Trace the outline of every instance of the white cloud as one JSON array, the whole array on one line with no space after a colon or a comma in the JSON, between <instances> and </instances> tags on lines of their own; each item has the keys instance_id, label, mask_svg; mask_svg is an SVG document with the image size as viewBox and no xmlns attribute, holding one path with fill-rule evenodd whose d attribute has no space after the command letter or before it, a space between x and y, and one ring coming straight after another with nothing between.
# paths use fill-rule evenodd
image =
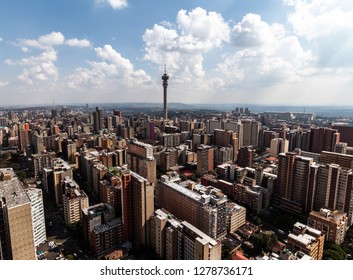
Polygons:
<instances>
[{"instance_id":1,"label":"white cloud","mask_svg":"<svg viewBox=\"0 0 353 280\"><path fill-rule=\"evenodd\" d=\"M88 68L79 67L68 79L68 86L73 89L80 89L90 87L98 87L102 89L115 88L120 86L129 87L135 87L144 84L151 84L151 77L143 70L134 70L133 64L119 53L113 49L111 45L106 45L102 48L95 48L96 56L103 61L89 61L88 64L92 67Z\"/></svg>"},{"instance_id":2,"label":"white cloud","mask_svg":"<svg viewBox=\"0 0 353 280\"><path fill-rule=\"evenodd\" d=\"M128 5L128 1L126 0L95 0L96 4L101 5L109 4L114 10L118 9L118 10L126 8Z\"/></svg>"},{"instance_id":3,"label":"white cloud","mask_svg":"<svg viewBox=\"0 0 353 280\"><path fill-rule=\"evenodd\" d=\"M66 39L65 41L65 36L60 32L51 32L51 33L41 36L37 39L20 39L18 40L18 44L22 49L24 52L28 52L30 48L46 50L44 49L50 49L56 46L63 45L67 45L73 47L90 47L91 45L90 41L86 39L80 39L74 38Z\"/></svg>"},{"instance_id":4,"label":"white cloud","mask_svg":"<svg viewBox=\"0 0 353 280\"><path fill-rule=\"evenodd\" d=\"M288 21L297 35L306 39L311 46L316 50L318 58L319 66L328 68L333 67L353 67L353 58L351 54L353 47L353 2L349 0L310 0L306 1L300 0L285 0L284 2L294 10L288 16Z\"/></svg>"},{"instance_id":5,"label":"white cloud","mask_svg":"<svg viewBox=\"0 0 353 280\"><path fill-rule=\"evenodd\" d=\"M8 81L2 82L1 80L0 82L0 87L4 87L8 85L10 83Z\"/></svg>"},{"instance_id":6,"label":"white cloud","mask_svg":"<svg viewBox=\"0 0 353 280\"><path fill-rule=\"evenodd\" d=\"M18 76L18 79L28 84L32 84L36 81L45 81L52 80L56 81L58 78L58 70L54 63L57 59L57 52L52 48L44 51L38 56L33 56L26 58L21 59L23 60L17 61L11 61L7 60L5 63L15 65L23 65L24 67L22 74Z\"/></svg>"},{"instance_id":7,"label":"white cloud","mask_svg":"<svg viewBox=\"0 0 353 280\"><path fill-rule=\"evenodd\" d=\"M0 42L3 42L4 40L1 36L0 38Z\"/></svg>"},{"instance_id":8,"label":"white cloud","mask_svg":"<svg viewBox=\"0 0 353 280\"><path fill-rule=\"evenodd\" d=\"M57 58L57 46L66 45L72 47L90 47L91 43L86 39L82 39L72 38L65 40L65 36L60 32L51 32L51 33L41 36L36 39L19 39L16 45L19 46L24 53L28 53L33 49L41 50L40 54L27 57L17 60L12 60L8 59L4 62L9 65L18 65L23 66L22 73L17 78L21 81L27 84L34 84L35 81L57 81L59 76L58 69L55 65Z\"/></svg>"},{"instance_id":9,"label":"white cloud","mask_svg":"<svg viewBox=\"0 0 353 280\"><path fill-rule=\"evenodd\" d=\"M208 12L201 8L196 8L189 12L181 9L178 13L175 26L177 27L173 28L174 24L166 24L164 21L162 25L155 24L152 29L147 29L143 35L143 39L145 43L145 52L144 59L159 65L167 64L168 72L177 76L180 82L189 82L195 78L202 78L205 73L203 66L203 55L207 52L213 49L221 47L222 43L229 41L229 27L220 14L213 12Z\"/></svg>"},{"instance_id":10,"label":"white cloud","mask_svg":"<svg viewBox=\"0 0 353 280\"><path fill-rule=\"evenodd\" d=\"M65 38L63 34L60 32L52 32L52 33L41 36L36 40L32 39L20 39L18 44L22 47L32 48L41 49L46 49L51 48L56 45L60 45L64 43Z\"/></svg>"},{"instance_id":11,"label":"white cloud","mask_svg":"<svg viewBox=\"0 0 353 280\"><path fill-rule=\"evenodd\" d=\"M236 23L231 32L231 42L235 48L235 52L224 57L224 62L218 65L218 69L222 74L228 86L232 86L256 87L267 86L278 83L289 82L295 82L308 75L312 75L315 70L312 67L314 60L311 52L303 49L297 37L293 36L287 35L283 26L278 24L269 24L261 19L260 15L252 14L248 14L243 17L242 22Z\"/></svg>"},{"instance_id":12,"label":"white cloud","mask_svg":"<svg viewBox=\"0 0 353 280\"><path fill-rule=\"evenodd\" d=\"M85 39L80 40L76 38L72 38L72 39L65 40L65 44L69 46L76 47L91 47L91 44L89 40Z\"/></svg>"}]
</instances>

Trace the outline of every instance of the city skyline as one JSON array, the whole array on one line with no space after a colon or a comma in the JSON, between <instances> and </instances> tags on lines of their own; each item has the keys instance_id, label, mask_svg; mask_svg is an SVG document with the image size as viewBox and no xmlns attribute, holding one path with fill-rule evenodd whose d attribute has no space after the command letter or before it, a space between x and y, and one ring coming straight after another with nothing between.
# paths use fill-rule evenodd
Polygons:
<instances>
[{"instance_id":1,"label":"city skyline","mask_svg":"<svg viewBox=\"0 0 353 280\"><path fill-rule=\"evenodd\" d=\"M223 103L315 105L353 105L353 98L348 90L352 85L353 61L349 53L353 43L351 18L353 13L353 4L348 1L299 0L243 1L180 1L166 4L159 0L145 2L126 0L94 0L62 1L53 4L42 0L31 3L5 0L0 5L1 28L0 32L0 95L3 105L42 104L58 103L131 102L163 102L161 77L166 66L169 77L168 101L186 103Z\"/></svg>"}]
</instances>

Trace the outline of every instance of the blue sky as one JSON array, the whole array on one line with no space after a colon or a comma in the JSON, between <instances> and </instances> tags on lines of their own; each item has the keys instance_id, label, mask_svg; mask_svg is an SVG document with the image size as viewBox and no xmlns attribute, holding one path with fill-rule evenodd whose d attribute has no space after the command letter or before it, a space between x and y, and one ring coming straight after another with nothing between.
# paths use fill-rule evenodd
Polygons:
<instances>
[{"instance_id":1,"label":"blue sky","mask_svg":"<svg viewBox=\"0 0 353 280\"><path fill-rule=\"evenodd\" d=\"M349 0L210 0L200 1L184 0L172 1L150 0L58 0L54 1L40 0L1 0L0 5L0 93L1 103L10 105L41 104L51 104L54 97L56 104L78 102L87 103L116 102L162 102L162 91L161 78L165 63L170 77L168 92L170 102L197 103L233 103L313 105L353 105L353 54L353 1Z\"/></svg>"}]
</instances>

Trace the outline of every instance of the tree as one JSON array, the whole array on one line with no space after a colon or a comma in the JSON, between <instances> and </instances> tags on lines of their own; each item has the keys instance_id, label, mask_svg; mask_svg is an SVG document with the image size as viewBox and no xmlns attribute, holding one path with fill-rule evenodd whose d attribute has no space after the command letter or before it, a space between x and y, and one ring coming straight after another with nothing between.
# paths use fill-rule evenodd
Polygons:
<instances>
[{"instance_id":1,"label":"tree","mask_svg":"<svg viewBox=\"0 0 353 280\"><path fill-rule=\"evenodd\" d=\"M255 234L250 238L251 243L254 245L254 249L255 253L259 254L262 252L270 252L273 247L274 246L275 246L278 240L276 235L273 233L267 233L261 232L263 233Z\"/></svg>"},{"instance_id":2,"label":"tree","mask_svg":"<svg viewBox=\"0 0 353 280\"><path fill-rule=\"evenodd\" d=\"M232 243L229 239L225 239L222 243L222 260L229 260L231 258L230 253L234 248L234 247Z\"/></svg>"}]
</instances>

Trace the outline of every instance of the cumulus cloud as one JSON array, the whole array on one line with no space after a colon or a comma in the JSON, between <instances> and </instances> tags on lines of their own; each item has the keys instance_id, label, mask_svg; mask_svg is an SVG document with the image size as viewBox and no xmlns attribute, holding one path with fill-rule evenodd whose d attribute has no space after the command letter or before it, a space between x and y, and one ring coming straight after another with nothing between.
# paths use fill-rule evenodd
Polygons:
<instances>
[{"instance_id":1,"label":"cumulus cloud","mask_svg":"<svg viewBox=\"0 0 353 280\"><path fill-rule=\"evenodd\" d=\"M126 8L128 5L128 1L126 0L95 0L96 4L101 5L105 5L107 4L111 6L114 10L118 10Z\"/></svg>"},{"instance_id":2,"label":"cumulus cloud","mask_svg":"<svg viewBox=\"0 0 353 280\"><path fill-rule=\"evenodd\" d=\"M72 38L72 39L65 40L65 44L69 46L76 47L91 47L91 42L89 40L85 39L80 40L76 38Z\"/></svg>"},{"instance_id":3,"label":"cumulus cloud","mask_svg":"<svg viewBox=\"0 0 353 280\"><path fill-rule=\"evenodd\" d=\"M130 87L138 86L142 84L147 84L151 83L151 77L143 70L134 70L133 64L119 53L110 45L106 45L102 48L100 47L95 49L96 56L102 60L100 61L89 61L90 68L85 68L81 67L76 69L75 73L69 76L68 81L68 87L75 89L81 89L85 87L100 87L102 90L110 87L115 87L119 85Z\"/></svg>"},{"instance_id":4,"label":"cumulus cloud","mask_svg":"<svg viewBox=\"0 0 353 280\"><path fill-rule=\"evenodd\" d=\"M350 53L353 47L353 38L351 35L353 31L353 2L349 0L310 0L306 1L302 0L284 0L285 4L294 10L288 14L288 21L296 35L306 39L317 52L320 66L325 67L353 67L353 58Z\"/></svg>"},{"instance_id":5,"label":"cumulus cloud","mask_svg":"<svg viewBox=\"0 0 353 280\"><path fill-rule=\"evenodd\" d=\"M144 59L159 65L166 64L170 73L175 75L183 82L188 82L194 78L202 78L205 73L203 67L203 55L207 52L213 49L221 47L223 42L229 41L229 27L220 14L213 12L208 12L201 8L196 8L189 12L182 10L179 11L176 19L176 24L166 24L164 21L161 25L155 24L152 29L147 29L144 34L143 38L145 45L145 52Z\"/></svg>"},{"instance_id":6,"label":"cumulus cloud","mask_svg":"<svg viewBox=\"0 0 353 280\"><path fill-rule=\"evenodd\" d=\"M9 65L19 65L23 66L22 73L17 78L21 81L27 84L34 84L35 81L58 81L58 69L55 65L57 58L57 52L56 48L61 45L66 45L72 47L90 47L91 43L85 39L81 40L76 38L66 39L64 35L60 32L54 32L41 36L36 39L19 39L16 45L19 46L24 53L28 53L33 49L42 51L41 53L35 56L26 57L19 60L12 60L8 59L4 62Z\"/></svg>"},{"instance_id":7,"label":"cumulus cloud","mask_svg":"<svg viewBox=\"0 0 353 280\"><path fill-rule=\"evenodd\" d=\"M22 47L27 48L46 49L51 48L56 45L60 45L64 43L65 38L63 34L60 32L52 32L52 33L41 36L36 40L32 39L20 39L18 44Z\"/></svg>"},{"instance_id":8,"label":"cumulus cloud","mask_svg":"<svg viewBox=\"0 0 353 280\"><path fill-rule=\"evenodd\" d=\"M226 80L227 85L239 85L241 81L243 86L263 86L270 85L281 82L294 82L303 77L310 75L315 71L312 67L314 59L312 52L304 50L296 36L287 35L283 26L276 23L271 25L261 19L261 15L252 14L248 14L243 17L242 21L234 25L231 32L231 42L235 49L233 53L229 54L224 57L224 62L218 65L218 69Z\"/></svg>"},{"instance_id":9,"label":"cumulus cloud","mask_svg":"<svg viewBox=\"0 0 353 280\"><path fill-rule=\"evenodd\" d=\"M8 85L10 83L8 81L2 82L1 80L0 82L0 87L4 87Z\"/></svg>"},{"instance_id":10,"label":"cumulus cloud","mask_svg":"<svg viewBox=\"0 0 353 280\"><path fill-rule=\"evenodd\" d=\"M18 77L18 79L28 84L33 84L35 80L42 81L53 80L57 80L58 76L58 70L54 63L57 59L57 53L52 47L51 49L47 49L43 51L40 55L36 56L32 56L16 61L8 60L4 61L9 65L20 65L24 66L22 73Z\"/></svg>"}]
</instances>

